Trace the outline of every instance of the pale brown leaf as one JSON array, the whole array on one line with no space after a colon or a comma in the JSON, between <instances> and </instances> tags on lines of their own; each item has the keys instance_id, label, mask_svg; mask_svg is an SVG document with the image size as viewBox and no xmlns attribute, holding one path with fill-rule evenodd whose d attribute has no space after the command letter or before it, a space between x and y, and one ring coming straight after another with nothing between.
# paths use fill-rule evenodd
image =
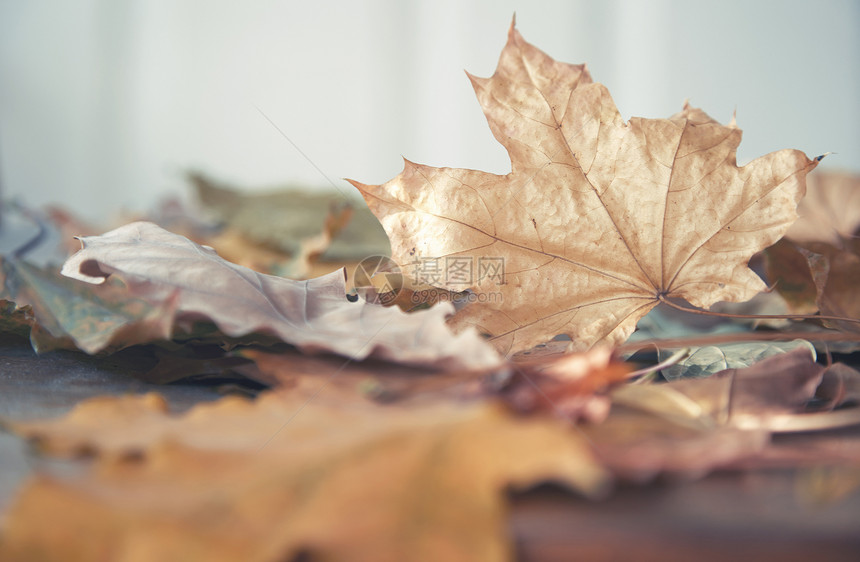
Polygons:
<instances>
[{"instance_id":1,"label":"pale brown leaf","mask_svg":"<svg viewBox=\"0 0 860 562\"><path fill-rule=\"evenodd\" d=\"M494 136L509 152L513 172L502 176L472 170L429 167L407 161L401 175L376 187L354 182L389 234L394 259L404 266L422 258L465 258L472 260L475 274L472 286L478 295L500 294L502 298L483 298L459 311L452 321L455 326L475 326L491 335L497 348L507 353L528 348L564 332L582 349L603 341L612 345L625 340L640 319L664 297L677 297L704 308L718 301L744 301L766 287L746 265L751 256L779 239L796 217L795 208L804 191L804 177L817 163L796 150L780 150L738 168L734 155L742 133L733 123L723 127L700 110L689 107L669 119L634 118L624 123L605 86L593 82L584 65L561 64L523 40L512 25L495 74L488 79L469 76ZM481 277L477 260L482 257L500 257L505 259L505 284L490 276ZM443 288L463 288L443 280Z\"/></svg>"},{"instance_id":2,"label":"pale brown leaf","mask_svg":"<svg viewBox=\"0 0 860 562\"><path fill-rule=\"evenodd\" d=\"M815 285L817 305L822 314L860 321L860 291L858 291L858 280L860 280L860 240L847 241L842 247L835 247L829 244L811 244L811 250L801 248L800 252L806 257L811 275ZM828 321L828 324L843 330L856 332L860 331L860 323L847 321Z\"/></svg>"},{"instance_id":3,"label":"pale brown leaf","mask_svg":"<svg viewBox=\"0 0 860 562\"><path fill-rule=\"evenodd\" d=\"M787 238L801 243L812 242L824 242L839 246L845 240L856 238L860 229L860 176L846 172L819 171L809 177L806 195L798 207L799 218L786 233Z\"/></svg>"},{"instance_id":4,"label":"pale brown leaf","mask_svg":"<svg viewBox=\"0 0 860 562\"><path fill-rule=\"evenodd\" d=\"M794 243L786 239L782 239L765 251L765 269L768 282L784 299L791 312L802 314L812 314L818 311L817 294L815 285L807 258Z\"/></svg>"},{"instance_id":5,"label":"pale brown leaf","mask_svg":"<svg viewBox=\"0 0 860 562\"><path fill-rule=\"evenodd\" d=\"M359 360L372 355L399 362L476 369L499 365L499 356L473 331L454 335L444 323L453 308L450 304L407 315L396 308L387 308L359 300L352 302L346 298L343 270L305 281L296 281L262 274L223 260L212 250L147 222L136 222L99 236L81 238L83 249L67 260L62 271L64 275L93 284L103 283L107 277L118 277L127 285L131 296L156 304L172 298L176 305L176 322L188 324L201 319L212 320L226 336L235 337L253 333L270 334L307 351L329 351Z\"/></svg>"}]
</instances>

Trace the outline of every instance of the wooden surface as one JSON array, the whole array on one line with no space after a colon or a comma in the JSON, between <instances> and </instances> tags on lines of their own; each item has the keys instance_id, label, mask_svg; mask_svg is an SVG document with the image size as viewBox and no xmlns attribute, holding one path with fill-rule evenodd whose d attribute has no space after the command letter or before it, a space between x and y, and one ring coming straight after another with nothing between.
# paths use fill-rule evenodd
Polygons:
<instances>
[{"instance_id":1,"label":"wooden surface","mask_svg":"<svg viewBox=\"0 0 860 562\"><path fill-rule=\"evenodd\" d=\"M721 472L695 482L680 482L621 487L607 500L591 502L567 496L562 491L545 488L514 498L510 525L518 540L522 559L546 561L584 560L691 561L755 560L762 561L860 560L860 498L858 494L831 505L808 505L799 500L795 493L796 475L790 469L751 472Z\"/></svg>"},{"instance_id":2,"label":"wooden surface","mask_svg":"<svg viewBox=\"0 0 860 562\"><path fill-rule=\"evenodd\" d=\"M814 504L797 492L802 473L794 468L723 471L695 481L659 481L641 485L620 485L606 500L588 501L549 485L511 496L510 530L515 538L520 560L652 560L656 561L767 560L860 560L860 491L854 490L837 501ZM130 373L148 367L130 358L92 358L72 352L55 352L36 357L25 340L7 338L0 340L0 416L21 420L61 415L83 398L102 394L139 393L155 390L163 394L175 411L182 411L197 403L216 399L220 396L213 386L186 384L158 386L137 381ZM15 436L0 431L0 512L8 506L17 489L32 471L68 471L69 464L39 457ZM822 439L822 434L780 437L791 444ZM841 438L850 438L854 446L860 443L860 427L841 430Z\"/></svg>"}]
</instances>

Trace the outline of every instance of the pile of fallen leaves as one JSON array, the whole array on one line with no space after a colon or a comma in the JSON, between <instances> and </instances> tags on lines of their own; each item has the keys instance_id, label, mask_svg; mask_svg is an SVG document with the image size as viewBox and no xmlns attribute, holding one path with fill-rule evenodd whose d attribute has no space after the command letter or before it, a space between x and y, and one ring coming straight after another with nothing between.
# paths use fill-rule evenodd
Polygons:
<instances>
[{"instance_id":1,"label":"pile of fallen leaves","mask_svg":"<svg viewBox=\"0 0 860 562\"><path fill-rule=\"evenodd\" d=\"M2 256L2 330L28 335L36 351L71 347L92 355L137 349L154 360L140 378L159 383L211 378L255 381L269 389L252 398L231 396L175 416L158 394L93 398L57 420L3 422L49 456L94 458L92 465L75 477L37 475L25 485L5 518L0 539L1 560L288 560L297 557L366 560L503 560L513 556L506 523L506 491L552 482L593 499L603 497L620 481L647 481L661 474L696 477L718 468L810 464L860 467L860 454L835 447L810 453L774 443L777 433L818 431L860 424L860 372L830 359L830 348L851 357L860 338L860 198L857 179L835 173L807 176L819 162L796 150L780 150L738 168L734 157L742 132L688 105L670 119L621 118L605 86L593 82L585 66L559 63L523 40L512 26L495 74L487 79L469 76L493 133L510 155L513 170L505 176L405 162L403 173L381 186L354 183L379 221L358 203L290 192L245 196L193 175L208 220L164 214L158 222L135 221L101 234L57 209L37 220L79 238L81 247L59 270L30 260L31 244ZM374 255L378 267L368 273L363 258Z\"/></svg>"}]
</instances>

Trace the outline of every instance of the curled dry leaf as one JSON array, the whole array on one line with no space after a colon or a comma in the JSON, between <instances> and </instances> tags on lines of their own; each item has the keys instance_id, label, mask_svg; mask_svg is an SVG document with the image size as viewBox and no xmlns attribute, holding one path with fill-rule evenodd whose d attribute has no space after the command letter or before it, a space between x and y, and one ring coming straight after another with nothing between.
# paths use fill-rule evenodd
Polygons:
<instances>
[{"instance_id":1,"label":"curled dry leaf","mask_svg":"<svg viewBox=\"0 0 860 562\"><path fill-rule=\"evenodd\" d=\"M831 409L857 400L858 372L839 363L826 367L814 362L814 352L804 346L781 354L768 357L748 367L727 369L704 379L686 379L659 385L621 387L612 394L616 403L649 411L655 414L699 427L729 426L744 429L764 429L775 432L804 430L802 419L808 419L812 422L807 429L821 429L814 420L817 412ZM812 412L811 405L816 399L822 403ZM837 422L838 417L829 418Z\"/></svg>"},{"instance_id":2,"label":"curled dry leaf","mask_svg":"<svg viewBox=\"0 0 860 562\"><path fill-rule=\"evenodd\" d=\"M304 350L333 352L355 359L372 356L404 363L474 369L488 368L500 364L500 357L473 331L454 335L444 321L454 308L449 305L407 314L396 308L386 308L362 301L350 302L346 296L343 270L305 281L296 281L262 274L223 260L212 250L150 223L138 222L121 227L100 236L81 238L82 249L64 264L62 274L88 283L100 284L115 276L127 286L130 297L154 304L176 302L175 322L187 324L203 319L212 320L226 336L237 337L253 333L273 335Z\"/></svg>"},{"instance_id":3,"label":"curled dry leaf","mask_svg":"<svg viewBox=\"0 0 860 562\"><path fill-rule=\"evenodd\" d=\"M818 310L824 315L860 319L860 295L856 289L860 271L860 177L843 172L822 172L811 176L806 196L798 208L799 218L786 234L785 239L766 250L766 269L768 280L785 299L794 312L806 313ZM843 330L856 332L860 330L857 323L836 321L827 325Z\"/></svg>"},{"instance_id":4,"label":"curled dry leaf","mask_svg":"<svg viewBox=\"0 0 860 562\"><path fill-rule=\"evenodd\" d=\"M513 553L506 531L505 489L552 480L588 495L602 493L607 483L606 474L596 465L582 437L560 420L516 418L488 404L439 405L398 409L357 402L326 404L324 396L304 406L287 394L266 394L253 403L232 397L197 407L181 417L167 416L163 402L154 396L101 399L81 404L64 420L18 424L15 430L40 442L46 450L62 453L87 450L97 453L96 469L79 479L64 482L41 476L25 487L7 516L0 556L4 560L160 560L253 561L292 560L301 552L325 560L511 560Z\"/></svg>"},{"instance_id":5,"label":"curled dry leaf","mask_svg":"<svg viewBox=\"0 0 860 562\"><path fill-rule=\"evenodd\" d=\"M812 276L807 258L794 243L784 238L764 251L766 277L769 283L784 299L791 312L799 314L811 314L818 311L816 288Z\"/></svg>"},{"instance_id":6,"label":"curled dry leaf","mask_svg":"<svg viewBox=\"0 0 860 562\"><path fill-rule=\"evenodd\" d=\"M740 419L753 426L766 427L774 433L772 440L764 450L736 465L740 468L783 467L797 468L802 466L817 467L832 465L860 468L860 432L856 431L860 423L860 371L841 363L835 363L826 367L820 366L821 382L815 390L814 400L806 406L808 411L800 414L772 412L770 416L757 419L753 416ZM808 395L800 394L801 399Z\"/></svg>"},{"instance_id":7,"label":"curled dry leaf","mask_svg":"<svg viewBox=\"0 0 860 562\"><path fill-rule=\"evenodd\" d=\"M626 385L612 391L613 406L609 418L602 424L585 428L601 460L620 477L643 481L661 472L698 476L720 467L737 466L773 457L771 435L775 433L822 430L860 423L860 409L853 407L831 412L833 408L857 402L860 374L844 365L823 366L815 363L809 349L799 349L767 358L749 367L724 371L705 379L689 379L654 385ZM818 453L812 452L806 454L806 462L814 461ZM821 402L819 408L811 413L809 405ZM845 461L829 452L828 458ZM797 450L790 462L797 462Z\"/></svg>"},{"instance_id":8,"label":"curled dry leaf","mask_svg":"<svg viewBox=\"0 0 860 562\"><path fill-rule=\"evenodd\" d=\"M475 326L491 335L496 347L506 353L526 349L564 332L581 348L621 342L634 330L637 321L665 297L677 297L704 308L718 301L744 301L766 287L746 265L752 255L777 241L796 217L796 206L804 191L805 175L818 164L797 150L781 150L738 168L734 155L742 133L733 123L725 127L689 105L670 119L633 118L625 124L605 86L593 82L584 65L559 63L522 39L512 25L495 74L488 79L469 76L495 138L509 151L512 173L497 175L472 170L429 167L407 161L401 174L384 185L372 186L354 182L384 226L392 242L392 257L403 265L425 258L463 258L473 263L473 288L479 296L498 292L503 298L482 298L458 312L451 321L456 326ZM480 271L480 258L504 258L504 284Z\"/></svg>"},{"instance_id":9,"label":"curled dry leaf","mask_svg":"<svg viewBox=\"0 0 860 562\"><path fill-rule=\"evenodd\" d=\"M768 278L796 313L816 309L823 315L860 320L860 294L857 290L857 281L860 277L860 240L843 240L838 246L825 242L807 242L801 245L788 240L783 240L766 251L766 267ZM824 320L826 326L852 332L860 331L860 323L842 320Z\"/></svg>"},{"instance_id":10,"label":"curled dry leaf","mask_svg":"<svg viewBox=\"0 0 860 562\"><path fill-rule=\"evenodd\" d=\"M821 244L813 246L814 251L803 249L799 250L807 259L816 290L816 300L821 314L860 320L860 291L858 291L858 282L860 275L860 241L854 239L845 249ZM844 321L828 321L828 325L847 331L860 332L860 323Z\"/></svg>"}]
</instances>

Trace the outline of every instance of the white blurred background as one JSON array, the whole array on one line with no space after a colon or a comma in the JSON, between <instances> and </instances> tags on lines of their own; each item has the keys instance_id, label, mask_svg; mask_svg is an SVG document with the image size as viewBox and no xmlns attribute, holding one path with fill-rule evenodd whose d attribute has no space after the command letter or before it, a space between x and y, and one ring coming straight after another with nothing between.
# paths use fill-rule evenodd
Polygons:
<instances>
[{"instance_id":1,"label":"white blurred background","mask_svg":"<svg viewBox=\"0 0 860 562\"><path fill-rule=\"evenodd\" d=\"M353 192L342 176L378 184L398 174L402 166L400 155L425 164L475 168L498 173L510 170L505 151L492 137L463 70L485 77L493 73L513 12L523 37L560 61L587 62L595 79L608 85L623 116L663 117L678 111L686 97L720 121L728 121L735 110L745 137L739 152L739 163L780 148L799 148L811 156L832 151L822 166L860 172L860 2L854 0L785 1L575 0L290 1L246 2L216 0L0 0L0 192L34 206L55 201L93 220L123 209L145 210L165 195L187 192L184 171L196 169L237 184L257 187L294 182L322 188ZM269 117L315 165L291 145L261 113Z\"/></svg>"}]
</instances>

